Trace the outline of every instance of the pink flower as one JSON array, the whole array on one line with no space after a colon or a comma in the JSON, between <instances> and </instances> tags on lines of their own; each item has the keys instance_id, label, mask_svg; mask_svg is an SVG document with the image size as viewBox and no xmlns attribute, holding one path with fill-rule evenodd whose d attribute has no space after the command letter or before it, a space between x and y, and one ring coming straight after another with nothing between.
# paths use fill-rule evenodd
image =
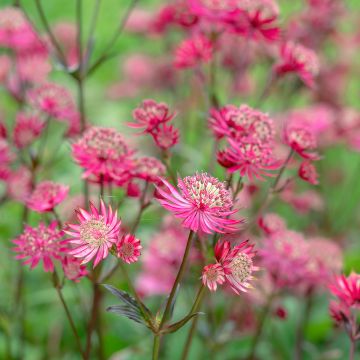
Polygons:
<instances>
[{"instance_id":1,"label":"pink flower","mask_svg":"<svg viewBox=\"0 0 360 360\"><path fill-rule=\"evenodd\" d=\"M63 235L61 231L57 230L57 222L53 222L48 226L41 222L36 229L26 225L23 233L16 239L12 241L17 245L13 250L17 253L16 259L25 259L24 264L30 264L31 269L37 266L40 260L42 260L45 272L53 272L54 268L53 259L61 260L61 254L67 251L64 240L61 240Z\"/></svg>"},{"instance_id":2,"label":"pink flower","mask_svg":"<svg viewBox=\"0 0 360 360\"><path fill-rule=\"evenodd\" d=\"M51 72L52 68L47 56L45 56L42 54L30 54L32 55L20 56L18 59L17 65L18 73L19 77L22 82L28 82L34 84L39 84L43 82L47 79L49 73Z\"/></svg>"},{"instance_id":3,"label":"pink flower","mask_svg":"<svg viewBox=\"0 0 360 360\"><path fill-rule=\"evenodd\" d=\"M171 120L174 116L169 110L168 104L162 103L158 103L153 100L149 99L143 101L140 107L136 108L133 112L133 117L136 122L134 123L128 123L128 126L137 129L143 129L143 133L151 133L160 126L159 125L167 122Z\"/></svg>"},{"instance_id":4,"label":"pink flower","mask_svg":"<svg viewBox=\"0 0 360 360\"><path fill-rule=\"evenodd\" d=\"M275 213L268 213L263 216L259 218L258 223L261 229L263 230L266 235L271 235L280 232L284 231L286 229L286 225L285 221L282 217Z\"/></svg>"},{"instance_id":5,"label":"pink flower","mask_svg":"<svg viewBox=\"0 0 360 360\"><path fill-rule=\"evenodd\" d=\"M117 256L122 259L122 260L128 264L135 262L137 262L139 257L141 253L142 246L140 240L135 237L134 235L130 234L126 234L120 238L116 245L117 251Z\"/></svg>"},{"instance_id":6,"label":"pink flower","mask_svg":"<svg viewBox=\"0 0 360 360\"><path fill-rule=\"evenodd\" d=\"M275 133L273 121L267 114L243 104L238 108L232 105L228 105L218 109L213 108L210 112L209 124L215 135L219 140L225 136L230 137L238 141L250 140L260 143L268 143L273 141Z\"/></svg>"},{"instance_id":7,"label":"pink flower","mask_svg":"<svg viewBox=\"0 0 360 360\"><path fill-rule=\"evenodd\" d=\"M349 307L342 302L339 302L332 300L329 305L329 310L331 318L332 317L336 324L341 325L345 323L346 324L351 321L351 312Z\"/></svg>"},{"instance_id":8,"label":"pink flower","mask_svg":"<svg viewBox=\"0 0 360 360\"><path fill-rule=\"evenodd\" d=\"M142 179L148 182L159 184L159 177L163 177L166 173L166 168L164 164L157 159L153 157L142 157L134 160L134 168L131 170L132 176Z\"/></svg>"},{"instance_id":9,"label":"pink flower","mask_svg":"<svg viewBox=\"0 0 360 360\"><path fill-rule=\"evenodd\" d=\"M40 117L34 114L28 114L21 112L17 114L14 129L14 142L16 146L20 149L24 148L32 144L41 134L46 124L40 119Z\"/></svg>"},{"instance_id":10,"label":"pink flower","mask_svg":"<svg viewBox=\"0 0 360 360\"><path fill-rule=\"evenodd\" d=\"M44 181L38 184L26 202L27 207L28 207L34 211L41 213L53 211L53 209L65 199L69 191L69 187L61 184L55 183L51 181Z\"/></svg>"},{"instance_id":11,"label":"pink flower","mask_svg":"<svg viewBox=\"0 0 360 360\"><path fill-rule=\"evenodd\" d=\"M76 162L85 169L84 178L87 178L91 175L106 178L103 180L112 180L116 174L124 171L128 161L133 153L128 146L120 133L114 129L99 127L91 127L85 131L80 139L72 145L72 154Z\"/></svg>"},{"instance_id":12,"label":"pink flower","mask_svg":"<svg viewBox=\"0 0 360 360\"><path fill-rule=\"evenodd\" d=\"M314 87L314 78L318 75L320 66L318 58L316 54L312 50L305 47L299 44L296 44L292 42L288 42L283 44L281 48L281 61L275 67L275 73L279 76L289 73L296 73L305 84L310 87Z\"/></svg>"},{"instance_id":13,"label":"pink flower","mask_svg":"<svg viewBox=\"0 0 360 360\"><path fill-rule=\"evenodd\" d=\"M228 283L233 291L238 295L242 292L247 292L251 288L250 281L254 279L252 275L254 271L258 271L260 269L253 264L253 258L256 254L253 249L255 245L249 244L249 241L245 241L231 249L230 241L219 241L215 247L215 256L217 260L221 265L224 271L226 283Z\"/></svg>"},{"instance_id":14,"label":"pink flower","mask_svg":"<svg viewBox=\"0 0 360 360\"><path fill-rule=\"evenodd\" d=\"M18 201L24 204L29 197L31 193L32 185L32 177L31 173L27 168L23 166L14 171L10 172L10 173L7 179L7 193L12 200Z\"/></svg>"},{"instance_id":15,"label":"pink flower","mask_svg":"<svg viewBox=\"0 0 360 360\"><path fill-rule=\"evenodd\" d=\"M190 11L195 15L208 21L213 22L223 22L231 16L235 12L238 10L242 3L242 1L234 0L221 0L223 1L215 0L188 0Z\"/></svg>"},{"instance_id":16,"label":"pink flower","mask_svg":"<svg viewBox=\"0 0 360 360\"><path fill-rule=\"evenodd\" d=\"M179 139L179 131L178 129L171 125L163 124L164 125L158 127L153 133L152 135L156 145L161 149L163 150L167 150L171 148L177 144Z\"/></svg>"},{"instance_id":17,"label":"pink flower","mask_svg":"<svg viewBox=\"0 0 360 360\"><path fill-rule=\"evenodd\" d=\"M267 145L259 145L258 143L248 142L237 142L229 138L230 147L227 148L218 154L218 160L221 165L227 168L230 173L238 171L242 177L247 176L251 181L255 178L262 181L264 176L275 176L270 171L276 170L281 166L281 162L274 159L272 148Z\"/></svg>"},{"instance_id":18,"label":"pink flower","mask_svg":"<svg viewBox=\"0 0 360 360\"><path fill-rule=\"evenodd\" d=\"M10 146L7 140L2 138L0 138L0 162L1 166L8 165L13 159L14 161L14 155L11 151Z\"/></svg>"},{"instance_id":19,"label":"pink flower","mask_svg":"<svg viewBox=\"0 0 360 360\"><path fill-rule=\"evenodd\" d=\"M65 256L61 261L64 274L66 278L77 283L81 280L80 279L88 275L88 270L87 272L86 266L81 264L81 260L71 256Z\"/></svg>"},{"instance_id":20,"label":"pink flower","mask_svg":"<svg viewBox=\"0 0 360 360\"><path fill-rule=\"evenodd\" d=\"M36 109L43 112L48 115L57 119L66 119L69 115L73 114L75 110L75 105L72 96L69 91L65 88L57 84L53 83L45 83L35 88L30 90L28 94L28 100L31 105Z\"/></svg>"},{"instance_id":21,"label":"pink flower","mask_svg":"<svg viewBox=\"0 0 360 360\"><path fill-rule=\"evenodd\" d=\"M233 203L230 192L226 189L226 185L215 178L210 176L206 173L202 173L186 177L184 179L178 178L178 186L180 192L170 184L166 180L162 179L163 184L165 185L166 189L157 188L160 195L157 199L163 207L170 211L177 217L183 219L182 224L193 231L202 231L206 233L219 232L217 233L232 232L237 230L236 226L240 221L229 219L230 215L234 214L238 210L232 210Z\"/></svg>"},{"instance_id":22,"label":"pink flower","mask_svg":"<svg viewBox=\"0 0 360 360\"><path fill-rule=\"evenodd\" d=\"M216 291L217 289L217 284L222 285L225 281L225 275L223 267L218 263L214 264L211 264L204 267L202 274L202 281L204 285L208 287L210 291Z\"/></svg>"},{"instance_id":23,"label":"pink flower","mask_svg":"<svg viewBox=\"0 0 360 360\"><path fill-rule=\"evenodd\" d=\"M360 308L360 275L354 272L353 272L348 276L342 275L334 277L334 280L329 286L331 293L347 306L356 308Z\"/></svg>"},{"instance_id":24,"label":"pink flower","mask_svg":"<svg viewBox=\"0 0 360 360\"><path fill-rule=\"evenodd\" d=\"M80 207L76 212L79 224L68 224L68 229L64 232L71 237L68 241L75 246L68 252L76 258L83 258L83 264L88 262L95 257L94 263L94 267L102 260L108 257L109 249L117 242L121 224L121 221L117 219L117 210L114 214L110 205L107 210L104 202L101 199L100 206L100 210L96 209L93 203L90 202L90 213Z\"/></svg>"},{"instance_id":25,"label":"pink flower","mask_svg":"<svg viewBox=\"0 0 360 360\"><path fill-rule=\"evenodd\" d=\"M188 68L192 68L198 66L202 63L206 63L210 61L212 57L213 50L213 46L210 40L202 34L198 34L193 36L194 37L185 40L178 46L175 52L175 58L174 63L177 68L181 69Z\"/></svg>"},{"instance_id":26,"label":"pink flower","mask_svg":"<svg viewBox=\"0 0 360 360\"><path fill-rule=\"evenodd\" d=\"M304 160L300 165L298 172L299 177L305 181L308 182L313 185L317 185L319 183L318 178L318 174L316 168L313 163L307 160Z\"/></svg>"}]
</instances>

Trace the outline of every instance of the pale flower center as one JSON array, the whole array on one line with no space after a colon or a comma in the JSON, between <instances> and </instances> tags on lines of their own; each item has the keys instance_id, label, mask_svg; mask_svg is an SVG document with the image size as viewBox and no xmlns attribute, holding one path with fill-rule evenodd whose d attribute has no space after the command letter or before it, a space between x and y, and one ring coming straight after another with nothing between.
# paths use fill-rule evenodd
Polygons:
<instances>
[{"instance_id":1,"label":"pale flower center","mask_svg":"<svg viewBox=\"0 0 360 360\"><path fill-rule=\"evenodd\" d=\"M218 270L216 268L212 268L206 271L206 279L211 282L216 282L218 280L219 276Z\"/></svg>"},{"instance_id":2,"label":"pale flower center","mask_svg":"<svg viewBox=\"0 0 360 360\"><path fill-rule=\"evenodd\" d=\"M242 283L246 282L249 278L252 272L252 268L253 264L252 260L248 255L243 253L240 253L231 261L230 266L232 274L232 275L236 280L237 282Z\"/></svg>"},{"instance_id":3,"label":"pale flower center","mask_svg":"<svg viewBox=\"0 0 360 360\"><path fill-rule=\"evenodd\" d=\"M108 238L107 236L108 232L108 227L103 220L91 219L80 225L80 238L88 244L95 247L98 247L107 242Z\"/></svg>"},{"instance_id":4,"label":"pale flower center","mask_svg":"<svg viewBox=\"0 0 360 360\"><path fill-rule=\"evenodd\" d=\"M134 254L134 246L130 243L124 243L121 247L120 252L124 258L125 257L128 258L133 256Z\"/></svg>"}]
</instances>

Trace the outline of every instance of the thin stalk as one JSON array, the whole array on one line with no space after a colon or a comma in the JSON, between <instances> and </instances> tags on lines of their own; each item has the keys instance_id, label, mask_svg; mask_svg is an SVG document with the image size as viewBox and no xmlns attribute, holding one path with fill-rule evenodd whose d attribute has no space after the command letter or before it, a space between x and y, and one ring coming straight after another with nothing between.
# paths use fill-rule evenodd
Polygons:
<instances>
[{"instance_id":1,"label":"thin stalk","mask_svg":"<svg viewBox=\"0 0 360 360\"><path fill-rule=\"evenodd\" d=\"M55 219L57 222L60 229L63 227L62 221L61 220L56 210L55 211L55 207L52 211Z\"/></svg>"},{"instance_id":2,"label":"thin stalk","mask_svg":"<svg viewBox=\"0 0 360 360\"><path fill-rule=\"evenodd\" d=\"M349 360L354 360L355 358L356 344L356 340L351 335L350 340L350 345Z\"/></svg>"},{"instance_id":3,"label":"thin stalk","mask_svg":"<svg viewBox=\"0 0 360 360\"><path fill-rule=\"evenodd\" d=\"M80 339L74 322L69 309L66 303L65 299L61 290L61 287L59 283L59 279L56 270L55 270L53 274L53 281L54 287L56 290L59 298L65 311L68 320L74 336L77 344L78 349L83 359L85 359L85 355L83 351Z\"/></svg>"},{"instance_id":4,"label":"thin stalk","mask_svg":"<svg viewBox=\"0 0 360 360\"><path fill-rule=\"evenodd\" d=\"M272 191L276 191L276 188L281 178L283 173L291 159L294 153L294 151L295 150L291 149L286 159L277 176L271 188Z\"/></svg>"},{"instance_id":5,"label":"thin stalk","mask_svg":"<svg viewBox=\"0 0 360 360\"><path fill-rule=\"evenodd\" d=\"M130 232L133 234L139 225L142 215L147 206L146 206L145 202L148 188L149 188L149 183L150 182L146 181L142 194L140 200L140 206L139 211L132 227Z\"/></svg>"},{"instance_id":6,"label":"thin stalk","mask_svg":"<svg viewBox=\"0 0 360 360\"><path fill-rule=\"evenodd\" d=\"M256 352L257 346L261 338L266 320L271 308L273 301L275 297L275 293L271 293L273 294L270 294L259 317L257 325L254 336L252 339L252 341L248 357L246 358L249 360L254 360Z\"/></svg>"},{"instance_id":7,"label":"thin stalk","mask_svg":"<svg viewBox=\"0 0 360 360\"><path fill-rule=\"evenodd\" d=\"M83 76L83 66L84 62L83 55L82 32L83 25L82 6L82 0L77 0L76 3L76 9L77 29L77 44L79 67L79 76L82 80Z\"/></svg>"},{"instance_id":8,"label":"thin stalk","mask_svg":"<svg viewBox=\"0 0 360 360\"><path fill-rule=\"evenodd\" d=\"M128 19L138 0L132 0L117 30L108 44L105 48L102 54L89 69L87 72L88 75L90 75L101 65L107 60L111 57L110 52L113 46L114 46L118 39L124 29Z\"/></svg>"},{"instance_id":9,"label":"thin stalk","mask_svg":"<svg viewBox=\"0 0 360 360\"><path fill-rule=\"evenodd\" d=\"M160 347L160 336L156 334L155 334L153 343L153 347L152 360L158 360L159 353Z\"/></svg>"}]
</instances>

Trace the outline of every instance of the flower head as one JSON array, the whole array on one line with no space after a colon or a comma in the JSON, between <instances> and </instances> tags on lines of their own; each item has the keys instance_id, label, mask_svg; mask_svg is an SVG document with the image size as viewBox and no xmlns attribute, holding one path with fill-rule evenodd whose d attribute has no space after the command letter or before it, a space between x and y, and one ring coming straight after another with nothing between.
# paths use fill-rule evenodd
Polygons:
<instances>
[{"instance_id":1,"label":"flower head","mask_svg":"<svg viewBox=\"0 0 360 360\"><path fill-rule=\"evenodd\" d=\"M121 222L117 217L117 212L113 213L111 206L107 208L104 202L101 200L99 211L90 201L90 213L80 207L76 212L79 224L68 224L68 229L64 232L71 237L68 241L75 246L68 252L73 256L79 258L83 258L82 263L86 263L95 257L94 263L94 267L102 260L108 256L109 250L117 241L120 228Z\"/></svg>"},{"instance_id":2,"label":"flower head","mask_svg":"<svg viewBox=\"0 0 360 360\"><path fill-rule=\"evenodd\" d=\"M87 272L86 266L81 264L81 260L76 258L68 255L61 259L61 262L64 274L66 278L70 280L75 282L79 282L81 278L82 278L88 275L88 270Z\"/></svg>"},{"instance_id":3,"label":"flower head","mask_svg":"<svg viewBox=\"0 0 360 360\"><path fill-rule=\"evenodd\" d=\"M44 128L45 124L40 118L39 116L35 115L29 115L21 112L16 115L16 122L14 128L14 142L16 146L20 149L28 146L32 144L34 140L38 138L41 134Z\"/></svg>"},{"instance_id":4,"label":"flower head","mask_svg":"<svg viewBox=\"0 0 360 360\"><path fill-rule=\"evenodd\" d=\"M40 260L43 262L44 270L52 272L54 269L53 259L59 260L61 258L61 254L67 251L64 240L62 240L63 233L57 229L57 222L53 222L48 226L41 222L37 227L33 228L27 225L26 225L23 233L13 241L16 245L14 251L19 254L16 255L16 259L25 259L24 264L29 264L32 269L37 266Z\"/></svg>"},{"instance_id":5,"label":"flower head","mask_svg":"<svg viewBox=\"0 0 360 360\"><path fill-rule=\"evenodd\" d=\"M116 245L117 251L117 256L122 259L122 260L128 264L138 261L139 255L140 257L142 247L139 239L137 239L134 235L130 234L126 234L120 238Z\"/></svg>"},{"instance_id":6,"label":"flower head","mask_svg":"<svg viewBox=\"0 0 360 360\"><path fill-rule=\"evenodd\" d=\"M305 47L299 44L292 42L287 42L282 46L281 51L281 59L280 63L275 66L275 71L278 76L283 75L287 73L297 73L300 78L307 86L312 87L314 86L314 78L318 75L320 66L319 61L317 56L312 50Z\"/></svg>"},{"instance_id":7,"label":"flower head","mask_svg":"<svg viewBox=\"0 0 360 360\"><path fill-rule=\"evenodd\" d=\"M258 223L260 227L264 232L267 235L276 234L274 233L280 232L286 229L286 224L284 219L277 214L275 213L268 213L258 219Z\"/></svg>"},{"instance_id":8,"label":"flower head","mask_svg":"<svg viewBox=\"0 0 360 360\"><path fill-rule=\"evenodd\" d=\"M213 50L213 46L210 40L202 34L199 34L183 41L177 48L175 54L175 59L174 63L177 68L181 69L188 68L192 68L201 64L202 63L206 63L210 61L212 57Z\"/></svg>"},{"instance_id":9,"label":"flower head","mask_svg":"<svg viewBox=\"0 0 360 360\"><path fill-rule=\"evenodd\" d=\"M121 173L127 161L133 153L126 143L122 135L114 129L101 127L91 127L86 130L80 139L72 145L72 154L76 162L85 169L84 177L87 178L91 175L98 177L102 177L106 180L110 180L114 178L114 175Z\"/></svg>"},{"instance_id":10,"label":"flower head","mask_svg":"<svg viewBox=\"0 0 360 360\"><path fill-rule=\"evenodd\" d=\"M217 284L222 285L225 281L225 275L223 267L218 263L214 264L210 264L204 267L202 274L202 281L204 285L208 287L210 291L216 291L217 289Z\"/></svg>"},{"instance_id":11,"label":"flower head","mask_svg":"<svg viewBox=\"0 0 360 360\"><path fill-rule=\"evenodd\" d=\"M179 130L172 125L164 124L163 125L158 127L153 133L152 135L156 145L161 149L163 150L167 150L174 146L178 143L179 137Z\"/></svg>"},{"instance_id":12,"label":"flower head","mask_svg":"<svg viewBox=\"0 0 360 360\"><path fill-rule=\"evenodd\" d=\"M29 197L31 193L32 187L32 177L31 173L27 167L23 166L11 172L10 173L7 179L7 193L12 200L18 201L24 204Z\"/></svg>"},{"instance_id":13,"label":"flower head","mask_svg":"<svg viewBox=\"0 0 360 360\"><path fill-rule=\"evenodd\" d=\"M57 119L65 119L75 111L75 105L72 96L69 91L65 88L57 84L53 83L45 83L29 91L28 95L28 99L31 105L38 110L44 112L44 113Z\"/></svg>"},{"instance_id":14,"label":"flower head","mask_svg":"<svg viewBox=\"0 0 360 360\"><path fill-rule=\"evenodd\" d=\"M316 168L313 163L307 160L304 160L300 165L298 172L299 177L305 181L313 185L317 185L319 183L318 180L318 174Z\"/></svg>"},{"instance_id":15,"label":"flower head","mask_svg":"<svg viewBox=\"0 0 360 360\"><path fill-rule=\"evenodd\" d=\"M206 233L211 233L216 232L220 233L236 231L236 226L240 221L229 219L230 215L234 214L237 211L232 209L233 204L230 192L226 189L226 185L215 178L204 173L186 177L184 179L178 178L178 186L180 192L165 180L161 180L167 189L157 188L160 195L157 199L163 207L174 213L175 216L183 219L183 225L188 228L196 232L200 230Z\"/></svg>"},{"instance_id":16,"label":"flower head","mask_svg":"<svg viewBox=\"0 0 360 360\"><path fill-rule=\"evenodd\" d=\"M230 241L219 241L215 247L215 257L224 270L225 279L235 293L238 294L241 292L247 292L250 287L251 289L250 281L253 280L253 272L259 270L259 268L253 264L253 258L256 254L253 249L255 245L249 244L249 241L245 241L231 249Z\"/></svg>"},{"instance_id":17,"label":"flower head","mask_svg":"<svg viewBox=\"0 0 360 360\"><path fill-rule=\"evenodd\" d=\"M169 110L168 104L162 103L158 103L151 99L148 99L143 101L140 107L136 108L133 112L133 117L136 122L134 123L128 123L128 126L137 129L143 129L143 133L152 133L159 125L167 122L171 120L174 116Z\"/></svg>"},{"instance_id":18,"label":"flower head","mask_svg":"<svg viewBox=\"0 0 360 360\"><path fill-rule=\"evenodd\" d=\"M360 275L354 272L353 272L348 276L342 275L334 277L334 280L329 286L331 293L347 306L356 308L360 308Z\"/></svg>"},{"instance_id":19,"label":"flower head","mask_svg":"<svg viewBox=\"0 0 360 360\"><path fill-rule=\"evenodd\" d=\"M223 22L227 19L235 12L239 9L239 5L243 4L245 0L188 0L190 9L191 12L197 16L205 20L213 22Z\"/></svg>"},{"instance_id":20,"label":"flower head","mask_svg":"<svg viewBox=\"0 0 360 360\"><path fill-rule=\"evenodd\" d=\"M153 157L142 157L134 160L134 167L131 171L133 176L145 180L145 181L159 184L159 178L164 176L166 173L166 169L164 164L157 159Z\"/></svg>"},{"instance_id":21,"label":"flower head","mask_svg":"<svg viewBox=\"0 0 360 360\"><path fill-rule=\"evenodd\" d=\"M38 184L26 202L27 206L31 209L40 213L52 211L55 207L63 201L67 195L70 187L50 181L44 181Z\"/></svg>"}]
</instances>

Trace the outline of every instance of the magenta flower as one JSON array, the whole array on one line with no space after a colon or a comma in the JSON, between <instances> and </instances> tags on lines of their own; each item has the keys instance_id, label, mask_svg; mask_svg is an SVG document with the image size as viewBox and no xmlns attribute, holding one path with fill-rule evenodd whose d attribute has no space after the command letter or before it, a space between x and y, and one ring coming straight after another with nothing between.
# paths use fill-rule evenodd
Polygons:
<instances>
[{"instance_id":1,"label":"magenta flower","mask_svg":"<svg viewBox=\"0 0 360 360\"><path fill-rule=\"evenodd\" d=\"M205 266L202 273L202 281L204 285L204 286L208 287L210 291L216 291L217 289L218 284L220 285L224 283L225 281L225 273L223 267L218 263L214 264L210 264Z\"/></svg>"},{"instance_id":2,"label":"magenta flower","mask_svg":"<svg viewBox=\"0 0 360 360\"><path fill-rule=\"evenodd\" d=\"M30 145L40 136L44 128L45 124L40 118L39 116L35 115L30 115L21 112L17 114L14 129L14 142L17 147L21 149Z\"/></svg>"},{"instance_id":3,"label":"magenta flower","mask_svg":"<svg viewBox=\"0 0 360 360\"><path fill-rule=\"evenodd\" d=\"M210 40L202 34L198 34L189 39L185 39L177 48L175 52L175 58L174 63L175 67L181 69L188 68L192 68L197 66L203 63L207 63L211 60L213 51L213 46Z\"/></svg>"},{"instance_id":4,"label":"magenta flower","mask_svg":"<svg viewBox=\"0 0 360 360\"><path fill-rule=\"evenodd\" d=\"M159 125L167 122L173 119L174 115L170 112L167 104L163 103L158 103L150 99L148 99L143 101L140 107L136 108L133 112L133 117L136 122L134 123L128 123L129 127L137 129L143 129L143 133L151 133L159 127Z\"/></svg>"},{"instance_id":5,"label":"magenta flower","mask_svg":"<svg viewBox=\"0 0 360 360\"><path fill-rule=\"evenodd\" d=\"M140 257L142 247L141 244L140 240L135 237L135 236L131 234L127 234L121 237L116 245L117 251L117 256L122 259L122 260L128 264L138 261L139 255Z\"/></svg>"},{"instance_id":6,"label":"magenta flower","mask_svg":"<svg viewBox=\"0 0 360 360\"><path fill-rule=\"evenodd\" d=\"M314 78L318 75L320 66L318 58L316 54L312 50L305 47L299 44L296 44L292 42L287 42L281 46L281 59L279 63L275 67L275 73L279 76L289 73L296 73L305 84L310 87L314 87Z\"/></svg>"},{"instance_id":7,"label":"magenta flower","mask_svg":"<svg viewBox=\"0 0 360 360\"><path fill-rule=\"evenodd\" d=\"M6 180L7 184L7 193L12 200L18 201L22 203L26 203L26 201L29 197L31 193L32 189L32 177L31 173L27 167L23 166L11 172Z\"/></svg>"},{"instance_id":8,"label":"magenta flower","mask_svg":"<svg viewBox=\"0 0 360 360\"><path fill-rule=\"evenodd\" d=\"M76 212L79 224L68 224L68 229L64 232L72 237L67 241L75 246L68 252L76 258L83 258L83 264L88 262L95 257L94 267L102 260L108 256L109 250L117 241L120 228L121 222L117 217L117 210L114 214L110 205L107 210L104 202L101 200L99 211L90 201L90 213L80 207Z\"/></svg>"},{"instance_id":9,"label":"magenta flower","mask_svg":"<svg viewBox=\"0 0 360 360\"><path fill-rule=\"evenodd\" d=\"M317 185L319 183L318 178L318 174L316 168L313 163L307 160L304 160L300 165L298 172L299 177L305 181L313 185Z\"/></svg>"},{"instance_id":10,"label":"magenta flower","mask_svg":"<svg viewBox=\"0 0 360 360\"><path fill-rule=\"evenodd\" d=\"M331 293L347 306L356 308L360 308L360 275L354 272L353 272L347 277L344 275L336 276L333 282L329 286Z\"/></svg>"},{"instance_id":11,"label":"magenta flower","mask_svg":"<svg viewBox=\"0 0 360 360\"><path fill-rule=\"evenodd\" d=\"M286 228L286 224L284 219L277 214L275 213L268 213L258 219L258 223L259 227L263 230L266 235L271 235L285 230Z\"/></svg>"},{"instance_id":12,"label":"magenta flower","mask_svg":"<svg viewBox=\"0 0 360 360\"><path fill-rule=\"evenodd\" d=\"M28 54L19 57L17 65L17 69L20 81L24 83L38 84L42 83L46 81L48 76L52 69L51 65L48 58L48 54L31 54L29 55Z\"/></svg>"},{"instance_id":13,"label":"magenta flower","mask_svg":"<svg viewBox=\"0 0 360 360\"><path fill-rule=\"evenodd\" d=\"M223 22L230 17L237 11L239 10L239 3L241 6L241 1L235 0L225 0L221 1L217 0L188 0L189 4L190 11L195 15L201 18L211 22Z\"/></svg>"},{"instance_id":14,"label":"magenta flower","mask_svg":"<svg viewBox=\"0 0 360 360\"><path fill-rule=\"evenodd\" d=\"M30 264L31 269L37 266L40 260L42 260L45 272L54 272L54 265L52 261L61 259L61 254L67 252L67 248L65 245L66 241L62 240L63 233L57 229L57 222L53 222L48 226L41 222L36 229L26 225L23 233L13 241L17 246L13 249L17 254L15 259L25 259L24 264Z\"/></svg>"},{"instance_id":15,"label":"magenta flower","mask_svg":"<svg viewBox=\"0 0 360 360\"><path fill-rule=\"evenodd\" d=\"M259 268L253 264L253 258L256 254L253 249L255 245L249 244L249 241L245 241L231 249L230 242L228 241L219 241L215 247L215 255L216 259L223 269L225 276L226 283L228 283L233 291L237 294L241 292L247 292L251 287L250 281L254 279L252 273L259 270Z\"/></svg>"},{"instance_id":16,"label":"magenta flower","mask_svg":"<svg viewBox=\"0 0 360 360\"><path fill-rule=\"evenodd\" d=\"M174 146L178 143L179 137L179 130L173 126L172 125L163 124L163 125L158 127L153 133L152 135L156 145L161 149L163 150L167 150Z\"/></svg>"},{"instance_id":17,"label":"magenta flower","mask_svg":"<svg viewBox=\"0 0 360 360\"><path fill-rule=\"evenodd\" d=\"M81 264L81 260L76 258L72 256L65 256L61 261L62 266L65 277L70 280L75 282L79 282L81 278L82 278L88 275L88 270L87 272L86 266Z\"/></svg>"},{"instance_id":18,"label":"magenta flower","mask_svg":"<svg viewBox=\"0 0 360 360\"><path fill-rule=\"evenodd\" d=\"M146 181L158 184L160 183L159 178L164 176L166 173L166 168L164 164L157 159L153 157L142 157L134 160L134 166L131 172L132 176L142 179Z\"/></svg>"},{"instance_id":19,"label":"magenta flower","mask_svg":"<svg viewBox=\"0 0 360 360\"><path fill-rule=\"evenodd\" d=\"M41 213L53 211L53 209L65 199L69 191L69 187L61 184L55 183L51 181L44 181L38 184L26 202L27 207L34 211Z\"/></svg>"},{"instance_id":20,"label":"magenta flower","mask_svg":"<svg viewBox=\"0 0 360 360\"><path fill-rule=\"evenodd\" d=\"M28 98L29 102L33 107L49 116L53 117L57 119L65 119L69 116L75 112L75 106L72 96L69 91L65 88L57 84L53 83L45 83L35 88L30 90L28 94Z\"/></svg>"},{"instance_id":21,"label":"magenta flower","mask_svg":"<svg viewBox=\"0 0 360 360\"><path fill-rule=\"evenodd\" d=\"M122 135L114 129L101 127L91 127L86 130L80 139L72 145L72 154L75 160L85 171L83 177L88 178L91 174L97 178L101 177L105 180L111 180L115 177L119 177L120 174L124 175L124 172L129 160L133 153L126 143Z\"/></svg>"},{"instance_id":22,"label":"magenta flower","mask_svg":"<svg viewBox=\"0 0 360 360\"><path fill-rule=\"evenodd\" d=\"M188 228L196 232L201 231L208 233L219 232L217 233L232 232L237 230L236 226L240 221L228 218L238 210L232 210L233 203L230 192L226 189L226 185L215 178L210 176L206 173L197 174L183 178L185 179L178 178L178 186L180 192L165 180L161 180L167 189L158 188L159 195L158 200L163 207L170 211L177 217L183 219L183 225Z\"/></svg>"}]
</instances>

